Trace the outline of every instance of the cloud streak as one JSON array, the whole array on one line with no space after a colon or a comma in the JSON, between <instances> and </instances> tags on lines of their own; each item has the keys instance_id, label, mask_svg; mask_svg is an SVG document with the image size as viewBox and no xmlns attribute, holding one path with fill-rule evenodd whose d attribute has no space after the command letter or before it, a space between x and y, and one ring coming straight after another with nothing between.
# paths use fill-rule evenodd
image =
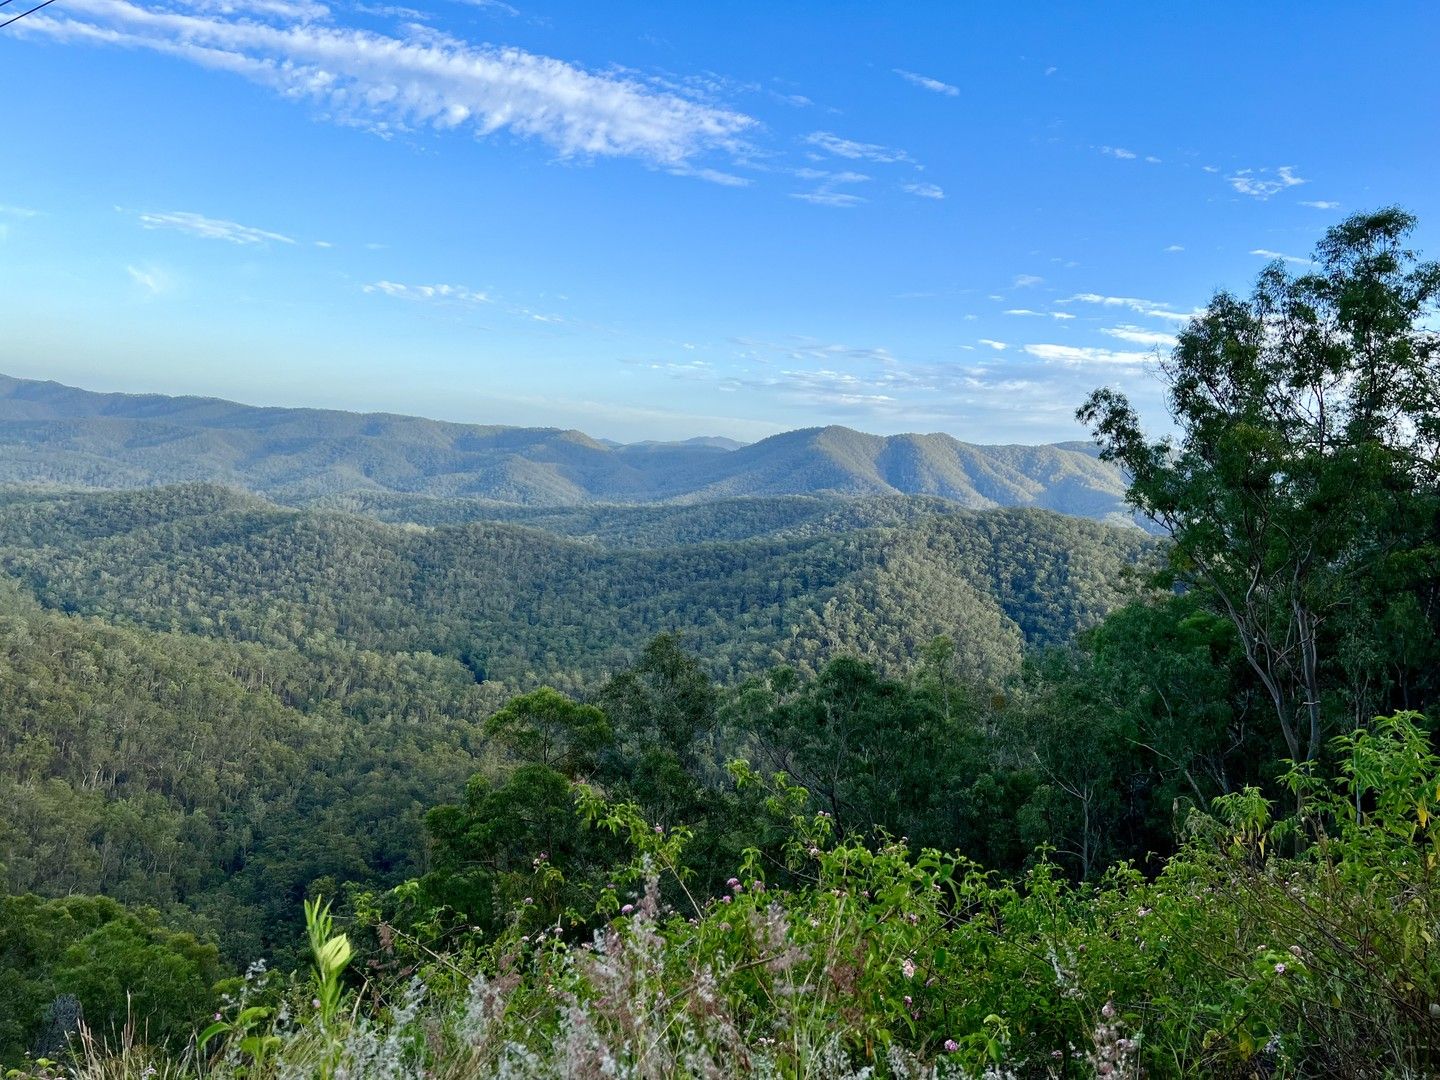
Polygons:
<instances>
[{"instance_id":1,"label":"cloud streak","mask_svg":"<svg viewBox=\"0 0 1440 1080\"><path fill-rule=\"evenodd\" d=\"M871 179L868 175L848 170L837 172L814 169L800 169L795 172L800 178L819 181L817 187L811 192L792 193L790 197L816 205L834 207L852 207L867 201L863 196L838 189L844 186L865 183Z\"/></svg>"},{"instance_id":2,"label":"cloud streak","mask_svg":"<svg viewBox=\"0 0 1440 1080\"><path fill-rule=\"evenodd\" d=\"M446 301L474 305L489 304L494 302L486 293L465 286L449 284L410 285L384 280L362 286L362 292L417 302L441 302Z\"/></svg>"},{"instance_id":3,"label":"cloud streak","mask_svg":"<svg viewBox=\"0 0 1440 1080\"><path fill-rule=\"evenodd\" d=\"M1278 260L1294 264L1311 266L1318 265L1309 258L1291 255L1263 248L1258 248L1250 251L1251 255L1262 257L1272 260Z\"/></svg>"},{"instance_id":4,"label":"cloud streak","mask_svg":"<svg viewBox=\"0 0 1440 1080\"><path fill-rule=\"evenodd\" d=\"M67 0L62 16L58 7L24 21L25 32L77 43L148 50L247 78L287 97L312 101L332 120L384 134L413 129L464 130L480 138L503 132L544 143L563 158L626 157L661 166L676 167L712 150L739 150L742 135L757 123L744 113L703 103L620 74L590 72L574 64L515 48L474 45L437 32L406 40L358 28L317 25L311 18L319 5L256 0L267 8L260 18L228 18L191 5L191 12L165 10L121 0Z\"/></svg>"},{"instance_id":5,"label":"cloud streak","mask_svg":"<svg viewBox=\"0 0 1440 1080\"><path fill-rule=\"evenodd\" d=\"M916 163L906 151L878 144L864 143L841 137L830 132L816 131L805 137L804 142L828 154L852 160L866 160L878 163Z\"/></svg>"},{"instance_id":6,"label":"cloud streak","mask_svg":"<svg viewBox=\"0 0 1440 1080\"><path fill-rule=\"evenodd\" d=\"M943 189L934 183L907 183L901 185L902 190L918 197L934 200L943 200L945 196Z\"/></svg>"},{"instance_id":7,"label":"cloud streak","mask_svg":"<svg viewBox=\"0 0 1440 1080\"><path fill-rule=\"evenodd\" d=\"M289 236L223 219L211 218L194 212L182 211L153 212L143 211L138 213L138 219L144 228L154 230L170 230L179 231L200 239L220 240L243 246L260 245L271 243L296 244L295 240Z\"/></svg>"},{"instance_id":8,"label":"cloud streak","mask_svg":"<svg viewBox=\"0 0 1440 1080\"><path fill-rule=\"evenodd\" d=\"M1094 347L1084 347L1056 344L1026 344L1023 349L1027 354L1047 362L1072 367L1093 366L1139 368L1154 358L1149 352L1118 351Z\"/></svg>"},{"instance_id":9,"label":"cloud streak","mask_svg":"<svg viewBox=\"0 0 1440 1080\"><path fill-rule=\"evenodd\" d=\"M912 84L932 92L951 97L957 97L960 92L958 87L924 75L897 68L893 72Z\"/></svg>"},{"instance_id":10,"label":"cloud streak","mask_svg":"<svg viewBox=\"0 0 1440 1080\"><path fill-rule=\"evenodd\" d=\"M1139 298L1110 296L1093 293L1081 293L1068 298L1060 303L1083 303L1111 307L1122 307L1147 317L1182 323L1203 314L1203 310L1198 309L1190 312L1175 311L1169 304Z\"/></svg>"}]
</instances>

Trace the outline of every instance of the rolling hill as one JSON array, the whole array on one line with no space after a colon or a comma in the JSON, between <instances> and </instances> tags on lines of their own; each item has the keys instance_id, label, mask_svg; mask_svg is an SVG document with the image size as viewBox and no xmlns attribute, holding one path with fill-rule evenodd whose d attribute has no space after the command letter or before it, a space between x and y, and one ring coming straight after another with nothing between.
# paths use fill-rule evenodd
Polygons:
<instances>
[{"instance_id":1,"label":"rolling hill","mask_svg":"<svg viewBox=\"0 0 1440 1080\"><path fill-rule=\"evenodd\" d=\"M791 431L748 445L704 437L676 443L613 444L573 430L456 424L399 415L249 406L207 398L95 393L54 383L0 377L0 484L114 490L199 481L223 483L297 507L347 493L458 498L540 508L611 504L691 503L738 497L803 495L870 496L923 495L951 500L967 508L1034 507L1103 520L1127 521L1123 475L1086 445L980 446L942 434L871 435L838 426Z\"/></svg>"}]
</instances>

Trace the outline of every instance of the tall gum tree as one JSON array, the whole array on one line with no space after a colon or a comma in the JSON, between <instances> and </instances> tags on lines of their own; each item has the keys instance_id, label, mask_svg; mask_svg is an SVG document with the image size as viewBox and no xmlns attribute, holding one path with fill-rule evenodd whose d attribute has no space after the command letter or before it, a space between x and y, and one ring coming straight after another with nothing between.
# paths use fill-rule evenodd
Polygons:
<instances>
[{"instance_id":1,"label":"tall gum tree","mask_svg":"<svg viewBox=\"0 0 1440 1080\"><path fill-rule=\"evenodd\" d=\"M1127 397L1113 389L1096 389L1076 415L1091 428L1105 459L1121 463L1132 476L1127 500L1171 536L1170 560L1178 580L1206 590L1236 628L1247 660L1268 695L1293 761L1315 761L1326 737L1327 715L1344 707L1356 715L1370 707L1363 658L1385 649L1377 630L1397 609L1414 613L1434 640L1437 456L1440 439L1440 342L1435 323L1440 267L1404 247L1416 219L1395 207L1351 217L1330 229L1316 251L1315 270L1292 277L1279 260L1265 267L1247 300L1221 291L1184 329L1162 365L1176 436L1149 442Z\"/></svg>"}]
</instances>

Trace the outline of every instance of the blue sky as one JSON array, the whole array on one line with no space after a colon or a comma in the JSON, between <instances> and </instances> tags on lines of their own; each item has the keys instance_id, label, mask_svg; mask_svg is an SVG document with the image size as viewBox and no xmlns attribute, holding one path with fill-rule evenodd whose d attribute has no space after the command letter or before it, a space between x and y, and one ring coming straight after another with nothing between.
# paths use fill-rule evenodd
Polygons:
<instances>
[{"instance_id":1,"label":"blue sky","mask_svg":"<svg viewBox=\"0 0 1440 1080\"><path fill-rule=\"evenodd\" d=\"M0 92L7 104L0 164L0 371L103 389L213 394L258 403L390 410L473 422L558 425L623 440L721 434L749 440L789 428L837 422L875 432L944 431L974 442L1041 442L1081 437L1072 411L1092 386L1117 383L1161 423L1153 355L1218 286L1244 290L1270 253L1302 260L1327 226L1352 211L1398 202L1422 217L1418 247L1440 255L1440 98L1432 80L1440 14L1436 3L1128 5L622 4L418 0L60 0L0 32Z\"/></svg>"}]
</instances>

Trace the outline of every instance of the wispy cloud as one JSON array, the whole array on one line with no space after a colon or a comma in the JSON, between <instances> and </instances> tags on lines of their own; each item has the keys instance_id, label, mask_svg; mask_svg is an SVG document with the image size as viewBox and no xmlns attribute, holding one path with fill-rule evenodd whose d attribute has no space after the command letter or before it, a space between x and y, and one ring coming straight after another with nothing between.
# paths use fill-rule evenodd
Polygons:
<instances>
[{"instance_id":1,"label":"wispy cloud","mask_svg":"<svg viewBox=\"0 0 1440 1080\"><path fill-rule=\"evenodd\" d=\"M1178 343L1175 335L1160 331L1150 330L1130 325L1122 325L1116 327L1102 328L1100 332L1131 344L1145 345L1157 347L1173 347Z\"/></svg>"},{"instance_id":2,"label":"wispy cloud","mask_svg":"<svg viewBox=\"0 0 1440 1080\"><path fill-rule=\"evenodd\" d=\"M1013 280L1013 286L1017 288L1023 288L1032 287L1043 283L1044 278L1036 275L1028 274L1019 274Z\"/></svg>"},{"instance_id":3,"label":"wispy cloud","mask_svg":"<svg viewBox=\"0 0 1440 1080\"><path fill-rule=\"evenodd\" d=\"M959 88L928 76L896 68L894 72L909 82L924 89L947 96L954 97L960 94Z\"/></svg>"},{"instance_id":4,"label":"wispy cloud","mask_svg":"<svg viewBox=\"0 0 1440 1080\"><path fill-rule=\"evenodd\" d=\"M1296 176L1292 166L1282 166L1277 169L1241 170L1227 178L1233 189L1242 194L1264 200L1290 187L1308 183L1306 179Z\"/></svg>"},{"instance_id":5,"label":"wispy cloud","mask_svg":"<svg viewBox=\"0 0 1440 1080\"><path fill-rule=\"evenodd\" d=\"M1083 303L1111 307L1122 307L1147 317L1177 322L1186 322L1204 312L1200 310L1182 312L1174 310L1172 305L1139 298L1110 296L1093 293L1080 293L1065 299L1060 303Z\"/></svg>"},{"instance_id":6,"label":"wispy cloud","mask_svg":"<svg viewBox=\"0 0 1440 1080\"><path fill-rule=\"evenodd\" d=\"M176 230L201 239L221 240L239 245L260 245L270 243L296 244L295 240L285 235L223 219L213 218L189 211L169 211L163 212L141 211L136 214L143 228L157 230Z\"/></svg>"},{"instance_id":7,"label":"wispy cloud","mask_svg":"<svg viewBox=\"0 0 1440 1080\"><path fill-rule=\"evenodd\" d=\"M1153 359L1152 354L1145 352L1119 351L1093 347L1083 347L1055 344L1028 344L1023 347L1026 353L1044 361L1069 366L1098 366L1141 367Z\"/></svg>"},{"instance_id":8,"label":"wispy cloud","mask_svg":"<svg viewBox=\"0 0 1440 1080\"><path fill-rule=\"evenodd\" d=\"M915 163L906 151L878 144L864 143L841 137L829 132L817 131L805 137L804 142L831 155L853 160L866 160L878 163Z\"/></svg>"},{"instance_id":9,"label":"wispy cloud","mask_svg":"<svg viewBox=\"0 0 1440 1080\"><path fill-rule=\"evenodd\" d=\"M1124 148L1108 146L1103 146L1099 148L1101 153L1118 159L1127 160L1135 159L1138 155L1134 152Z\"/></svg>"},{"instance_id":10,"label":"wispy cloud","mask_svg":"<svg viewBox=\"0 0 1440 1080\"><path fill-rule=\"evenodd\" d=\"M935 200L943 200L945 196L942 188L932 183L907 183L901 185L902 190L919 197Z\"/></svg>"},{"instance_id":11,"label":"wispy cloud","mask_svg":"<svg viewBox=\"0 0 1440 1080\"><path fill-rule=\"evenodd\" d=\"M70 0L16 26L68 42L148 50L245 77L288 97L316 102L328 118L383 134L422 127L465 130L480 138L504 131L544 143L564 158L628 157L663 166L677 166L712 150L737 150L743 134L757 123L741 112L711 105L621 74L591 72L577 65L517 48L471 44L435 31L406 40L358 28L323 26L272 11L267 20L165 10L119 0Z\"/></svg>"},{"instance_id":12,"label":"wispy cloud","mask_svg":"<svg viewBox=\"0 0 1440 1080\"><path fill-rule=\"evenodd\" d=\"M124 269L133 283L151 297L159 296L170 291L172 287L172 281L169 275L162 270L152 266L146 266L126 265Z\"/></svg>"},{"instance_id":13,"label":"wispy cloud","mask_svg":"<svg viewBox=\"0 0 1440 1080\"><path fill-rule=\"evenodd\" d=\"M1250 251L1251 255L1258 256L1273 260L1279 260L1295 264L1312 266L1317 264L1312 259L1287 254L1263 248L1258 248Z\"/></svg>"},{"instance_id":14,"label":"wispy cloud","mask_svg":"<svg viewBox=\"0 0 1440 1080\"><path fill-rule=\"evenodd\" d=\"M1070 312L1044 312L1026 308L1013 308L1004 310L1003 314L1010 316L1047 317L1058 320L1071 320L1076 317Z\"/></svg>"},{"instance_id":15,"label":"wispy cloud","mask_svg":"<svg viewBox=\"0 0 1440 1080\"><path fill-rule=\"evenodd\" d=\"M843 343L829 342L802 335L794 335L781 341L772 341L749 337L735 337L730 340L745 350L745 355L752 359L813 362L833 364L839 361L854 363L870 363L888 366L897 363L897 357L885 346L860 346Z\"/></svg>"},{"instance_id":16,"label":"wispy cloud","mask_svg":"<svg viewBox=\"0 0 1440 1080\"><path fill-rule=\"evenodd\" d=\"M516 18L521 14L520 10L513 6L500 0L459 0L462 4L483 9L494 13Z\"/></svg>"},{"instance_id":17,"label":"wispy cloud","mask_svg":"<svg viewBox=\"0 0 1440 1080\"><path fill-rule=\"evenodd\" d=\"M711 168L697 168L686 165L671 167L668 171L673 175L692 177L723 186L732 187L749 187L753 181L749 178Z\"/></svg>"},{"instance_id":18,"label":"wispy cloud","mask_svg":"<svg viewBox=\"0 0 1440 1080\"><path fill-rule=\"evenodd\" d=\"M978 343L989 347L997 351L1003 351L1008 348L1008 343L988 338L980 338Z\"/></svg>"},{"instance_id":19,"label":"wispy cloud","mask_svg":"<svg viewBox=\"0 0 1440 1080\"><path fill-rule=\"evenodd\" d=\"M362 291L410 301L445 301L476 305L494 303L493 299L485 293L467 286L448 284L411 285L384 280L362 286Z\"/></svg>"},{"instance_id":20,"label":"wispy cloud","mask_svg":"<svg viewBox=\"0 0 1440 1080\"><path fill-rule=\"evenodd\" d=\"M39 216L40 212L29 208L14 205L0 204L0 215L24 219L29 219Z\"/></svg>"},{"instance_id":21,"label":"wispy cloud","mask_svg":"<svg viewBox=\"0 0 1440 1080\"><path fill-rule=\"evenodd\" d=\"M852 171L833 172L816 169L800 169L795 171L799 178L820 181L815 189L809 192L793 193L790 197L816 205L835 207L852 207L867 201L863 196L840 190L844 186L865 183L871 179L868 175Z\"/></svg>"},{"instance_id":22,"label":"wispy cloud","mask_svg":"<svg viewBox=\"0 0 1440 1080\"><path fill-rule=\"evenodd\" d=\"M1326 210L1337 209L1340 205L1339 201L1323 200L1302 200L1299 205L1311 208Z\"/></svg>"},{"instance_id":23,"label":"wispy cloud","mask_svg":"<svg viewBox=\"0 0 1440 1080\"><path fill-rule=\"evenodd\" d=\"M1167 246L1164 250L1167 253L1176 253L1184 251L1185 249L1183 245L1176 244L1172 244Z\"/></svg>"}]
</instances>

